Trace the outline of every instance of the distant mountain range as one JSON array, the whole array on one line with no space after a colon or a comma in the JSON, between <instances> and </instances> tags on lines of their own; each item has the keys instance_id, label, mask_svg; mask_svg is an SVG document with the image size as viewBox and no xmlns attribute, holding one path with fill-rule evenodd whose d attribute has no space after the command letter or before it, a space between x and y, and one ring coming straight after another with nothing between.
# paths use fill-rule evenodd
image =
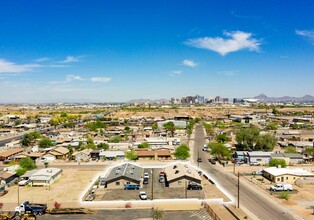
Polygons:
<instances>
[{"instance_id":1,"label":"distant mountain range","mask_svg":"<svg viewBox=\"0 0 314 220\"><path fill-rule=\"evenodd\" d=\"M302 97L292 97L288 96L278 97L268 97L264 94L261 94L253 98L255 99L259 99L260 102L314 102L314 97L310 95L306 95Z\"/></svg>"}]
</instances>

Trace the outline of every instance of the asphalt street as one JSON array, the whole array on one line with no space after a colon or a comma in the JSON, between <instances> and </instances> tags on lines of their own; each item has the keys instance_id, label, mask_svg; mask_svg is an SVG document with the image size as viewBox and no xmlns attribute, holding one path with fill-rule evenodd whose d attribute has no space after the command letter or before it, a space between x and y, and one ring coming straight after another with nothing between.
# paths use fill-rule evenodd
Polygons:
<instances>
[{"instance_id":1,"label":"asphalt street","mask_svg":"<svg viewBox=\"0 0 314 220\"><path fill-rule=\"evenodd\" d=\"M256 216L258 218L262 220L266 219L279 220L291 220L296 219L284 210L287 210L275 203L271 202L248 187L240 183L240 207L243 206ZM203 158L203 162L199 163L199 167L209 172L212 176L216 178L217 182L224 188L232 195L237 199L237 177L228 175L224 170L222 166L218 164L214 165L210 164L207 160L210 156L208 152L203 152L202 149L203 145L206 144L205 133L202 125L197 124L195 128L194 143L194 161L196 161L198 156Z\"/></svg>"}]
</instances>

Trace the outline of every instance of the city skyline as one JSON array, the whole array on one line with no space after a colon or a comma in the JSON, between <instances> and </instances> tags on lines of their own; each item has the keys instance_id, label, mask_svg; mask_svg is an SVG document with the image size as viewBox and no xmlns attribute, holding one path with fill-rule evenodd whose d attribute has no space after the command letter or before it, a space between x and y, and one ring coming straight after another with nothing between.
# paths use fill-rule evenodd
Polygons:
<instances>
[{"instance_id":1,"label":"city skyline","mask_svg":"<svg viewBox=\"0 0 314 220\"><path fill-rule=\"evenodd\" d=\"M314 27L312 22L314 5L310 0L303 3L295 1L263 1L258 4L248 1L235 2L221 1L210 2L204 1L155 1L151 2L139 1L135 2L123 1L106 2L98 1L44 1L0 2L0 81L0 103L37 102L60 100L90 100L104 102L122 102L138 98L157 99L187 96L193 94L201 94L206 97L218 94L223 97L253 97L263 93L269 96L294 96L314 95L313 83L314 79Z\"/></svg>"}]
</instances>

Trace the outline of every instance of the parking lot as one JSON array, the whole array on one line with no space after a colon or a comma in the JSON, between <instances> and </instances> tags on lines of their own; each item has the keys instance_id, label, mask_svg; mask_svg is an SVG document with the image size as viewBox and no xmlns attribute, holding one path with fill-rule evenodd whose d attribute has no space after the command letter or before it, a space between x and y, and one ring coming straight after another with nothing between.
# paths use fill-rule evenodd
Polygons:
<instances>
[{"instance_id":1,"label":"parking lot","mask_svg":"<svg viewBox=\"0 0 314 220\"><path fill-rule=\"evenodd\" d=\"M144 172L149 174L150 178L149 179L148 184L141 184L141 188L138 190L124 190L123 188L119 189L108 189L100 188L95 191L96 196L95 200L101 201L120 200L139 200L139 191L145 191L149 199L164 199L187 198L196 198L203 199L205 196L204 190L186 190L185 187L175 188L170 188L165 186L165 183L159 183L159 174L162 169L145 169Z\"/></svg>"}]
</instances>

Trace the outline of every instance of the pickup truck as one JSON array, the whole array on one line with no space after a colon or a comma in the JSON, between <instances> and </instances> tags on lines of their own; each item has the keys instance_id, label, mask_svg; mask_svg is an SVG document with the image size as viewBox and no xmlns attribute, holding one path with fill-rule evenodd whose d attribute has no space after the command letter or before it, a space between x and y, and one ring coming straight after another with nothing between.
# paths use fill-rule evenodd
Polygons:
<instances>
[{"instance_id":1,"label":"pickup truck","mask_svg":"<svg viewBox=\"0 0 314 220\"><path fill-rule=\"evenodd\" d=\"M292 191L293 189L292 185L287 183L279 183L275 185L270 187L270 190L273 191Z\"/></svg>"},{"instance_id":2,"label":"pickup truck","mask_svg":"<svg viewBox=\"0 0 314 220\"><path fill-rule=\"evenodd\" d=\"M32 204L27 201L26 201L21 204L21 205L16 207L15 210L16 213L23 214L28 214L41 215L45 214L47 209L47 205L45 204Z\"/></svg>"}]
</instances>

